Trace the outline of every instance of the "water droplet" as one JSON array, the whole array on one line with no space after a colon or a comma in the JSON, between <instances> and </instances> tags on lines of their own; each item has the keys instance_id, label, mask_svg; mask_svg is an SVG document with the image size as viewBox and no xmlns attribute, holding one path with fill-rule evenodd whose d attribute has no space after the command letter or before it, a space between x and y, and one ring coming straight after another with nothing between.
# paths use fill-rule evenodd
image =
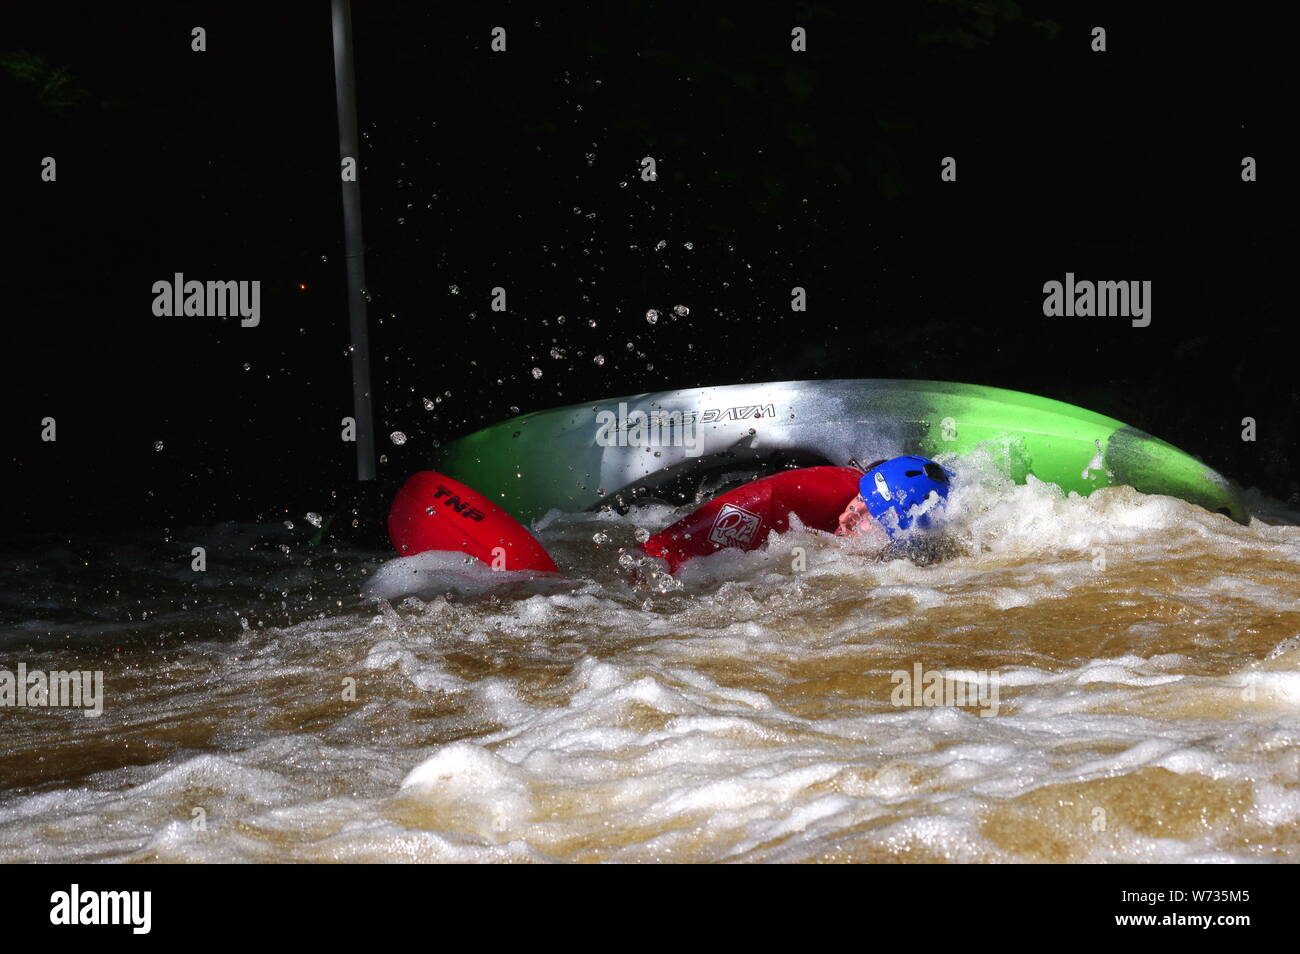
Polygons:
<instances>
[{"instance_id":1,"label":"water droplet","mask_svg":"<svg viewBox=\"0 0 1300 954\"><path fill-rule=\"evenodd\" d=\"M291 520L285 520L284 523L285 528L289 530L293 530L295 525Z\"/></svg>"},{"instance_id":2,"label":"water droplet","mask_svg":"<svg viewBox=\"0 0 1300 954\"><path fill-rule=\"evenodd\" d=\"M597 321L593 319L588 319L588 326L591 328L597 328Z\"/></svg>"},{"instance_id":3,"label":"water droplet","mask_svg":"<svg viewBox=\"0 0 1300 954\"><path fill-rule=\"evenodd\" d=\"M646 529L642 528L638 528L635 532L635 537L638 542L645 543L651 536L650 532Z\"/></svg>"},{"instance_id":4,"label":"water droplet","mask_svg":"<svg viewBox=\"0 0 1300 954\"><path fill-rule=\"evenodd\" d=\"M667 241L662 239L655 245L655 251L661 251L667 247Z\"/></svg>"},{"instance_id":5,"label":"water droplet","mask_svg":"<svg viewBox=\"0 0 1300 954\"><path fill-rule=\"evenodd\" d=\"M449 293L453 295L458 295L460 290L458 285L453 284L448 287Z\"/></svg>"},{"instance_id":6,"label":"water droplet","mask_svg":"<svg viewBox=\"0 0 1300 954\"><path fill-rule=\"evenodd\" d=\"M660 317L659 312L655 309L651 308L645 313L646 321L650 324L656 324Z\"/></svg>"},{"instance_id":7,"label":"water droplet","mask_svg":"<svg viewBox=\"0 0 1300 954\"><path fill-rule=\"evenodd\" d=\"M605 364L605 360L604 355L598 354L593 357L593 363L599 366L603 366Z\"/></svg>"},{"instance_id":8,"label":"water droplet","mask_svg":"<svg viewBox=\"0 0 1300 954\"><path fill-rule=\"evenodd\" d=\"M610 543L610 539L607 534L602 531L596 533L592 538L593 542L599 545Z\"/></svg>"},{"instance_id":9,"label":"water droplet","mask_svg":"<svg viewBox=\"0 0 1300 954\"><path fill-rule=\"evenodd\" d=\"M407 440L407 436L401 431L395 431L390 434L390 439L394 445L400 446L405 444Z\"/></svg>"},{"instance_id":10,"label":"water droplet","mask_svg":"<svg viewBox=\"0 0 1300 954\"><path fill-rule=\"evenodd\" d=\"M424 397L422 400L423 407L427 410L433 410L435 407L435 402L428 397Z\"/></svg>"},{"instance_id":11,"label":"water droplet","mask_svg":"<svg viewBox=\"0 0 1300 954\"><path fill-rule=\"evenodd\" d=\"M564 353L557 347L552 347L549 352L550 356L554 359L560 359L564 357Z\"/></svg>"},{"instance_id":12,"label":"water droplet","mask_svg":"<svg viewBox=\"0 0 1300 954\"><path fill-rule=\"evenodd\" d=\"M684 242L684 248L687 250L693 250L694 246L693 242Z\"/></svg>"},{"instance_id":13,"label":"water droplet","mask_svg":"<svg viewBox=\"0 0 1300 954\"><path fill-rule=\"evenodd\" d=\"M539 367L535 367L531 369L531 373L534 379L541 379L543 375L542 371Z\"/></svg>"},{"instance_id":14,"label":"water droplet","mask_svg":"<svg viewBox=\"0 0 1300 954\"><path fill-rule=\"evenodd\" d=\"M156 441L153 445L153 449L157 452L161 452L164 448L164 443L161 441Z\"/></svg>"},{"instance_id":15,"label":"water droplet","mask_svg":"<svg viewBox=\"0 0 1300 954\"><path fill-rule=\"evenodd\" d=\"M309 512L305 515L305 519L313 526L318 528L322 526L322 517L317 513L313 512Z\"/></svg>"},{"instance_id":16,"label":"water droplet","mask_svg":"<svg viewBox=\"0 0 1300 954\"><path fill-rule=\"evenodd\" d=\"M676 315L680 317L684 317L690 315L690 309L686 306L680 304L675 306L673 310Z\"/></svg>"}]
</instances>

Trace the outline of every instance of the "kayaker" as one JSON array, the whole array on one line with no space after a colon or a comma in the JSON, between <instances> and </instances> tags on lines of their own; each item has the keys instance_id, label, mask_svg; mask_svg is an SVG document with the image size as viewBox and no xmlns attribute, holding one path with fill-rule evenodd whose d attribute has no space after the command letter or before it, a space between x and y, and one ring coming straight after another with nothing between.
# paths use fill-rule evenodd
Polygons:
<instances>
[{"instance_id":1,"label":"kayaker","mask_svg":"<svg viewBox=\"0 0 1300 954\"><path fill-rule=\"evenodd\" d=\"M866 468L859 482L858 493L847 505L839 518L835 536L861 536L886 544L898 534L913 527L928 528L932 526L931 515L945 504L953 475L933 460L916 456L903 456L874 462Z\"/></svg>"}]
</instances>

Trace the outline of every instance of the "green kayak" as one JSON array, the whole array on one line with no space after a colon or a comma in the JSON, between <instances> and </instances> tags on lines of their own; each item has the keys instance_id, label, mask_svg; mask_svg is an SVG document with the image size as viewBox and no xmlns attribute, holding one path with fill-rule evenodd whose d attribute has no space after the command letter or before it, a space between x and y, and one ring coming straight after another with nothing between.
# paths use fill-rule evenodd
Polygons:
<instances>
[{"instance_id":1,"label":"green kayak","mask_svg":"<svg viewBox=\"0 0 1300 954\"><path fill-rule=\"evenodd\" d=\"M1170 495L1247 524L1249 513L1224 477L1180 449L1119 421L1059 401L1005 389L948 382L862 379L782 382L697 388L626 396L523 414L442 445L432 465L486 495L526 523L553 509L574 512L650 498L678 503L698 501L728 486L787 467L872 461L908 453L931 457L986 448L1006 476L1023 484L1028 474L1084 495L1100 487L1128 485L1144 493Z\"/></svg>"}]
</instances>

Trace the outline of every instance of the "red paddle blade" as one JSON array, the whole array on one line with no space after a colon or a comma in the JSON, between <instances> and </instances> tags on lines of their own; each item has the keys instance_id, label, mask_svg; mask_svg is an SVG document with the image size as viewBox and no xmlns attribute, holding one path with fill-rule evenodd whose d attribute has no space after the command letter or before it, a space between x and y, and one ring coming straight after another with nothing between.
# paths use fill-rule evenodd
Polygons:
<instances>
[{"instance_id":1,"label":"red paddle blade","mask_svg":"<svg viewBox=\"0 0 1300 954\"><path fill-rule=\"evenodd\" d=\"M497 570L559 572L557 567L540 543L512 516L468 486L434 471L421 471L411 476L397 493L388 517L388 533L399 554L409 556L428 551L459 551L472 555Z\"/></svg>"},{"instance_id":2,"label":"red paddle blade","mask_svg":"<svg viewBox=\"0 0 1300 954\"><path fill-rule=\"evenodd\" d=\"M837 528L839 514L856 494L860 472L852 468L821 466L782 472L750 483L717 497L646 541L642 546L649 555L665 559L672 574L689 559L714 553L723 548L754 550L766 544L769 531L784 532L789 528L789 514L794 513L808 527L829 532Z\"/></svg>"}]
</instances>

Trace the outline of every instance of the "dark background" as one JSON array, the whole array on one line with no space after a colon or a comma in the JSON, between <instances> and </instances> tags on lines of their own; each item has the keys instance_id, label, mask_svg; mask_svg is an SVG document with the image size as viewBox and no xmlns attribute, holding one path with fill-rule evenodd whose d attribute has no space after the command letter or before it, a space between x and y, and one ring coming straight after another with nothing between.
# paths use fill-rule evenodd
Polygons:
<instances>
[{"instance_id":1,"label":"dark background","mask_svg":"<svg viewBox=\"0 0 1300 954\"><path fill-rule=\"evenodd\" d=\"M1190 450L1242 483L1294 502L1298 412L1285 301L1294 250L1294 201L1281 190L1292 158L1279 147L1295 111L1282 88L1294 41L1265 7L1236 4L943 2L735 5L670 2L613 4L353 3L363 197L381 482L355 497L354 447L339 440L340 418L352 413L330 23L327 0L308 3L47 4L6 14L0 41L0 104L4 118L4 530L146 528L284 516L386 498L397 481L426 464L432 444L518 412L652 389L818 377L930 378L1026 389L1112 415ZM1068 272L1090 279L1153 281L1153 323L1144 329L1121 318L1044 318L1041 285ZM189 279L262 280L262 323L152 316L152 283L180 271ZM691 314L648 325L644 312L680 304ZM808 288L809 313L790 315L791 286ZM790 52L791 27L808 28L809 53ZM508 53L488 52L492 27L507 28ZM1260 182L1240 181L1242 156L1258 159ZM506 286L509 312L491 313L487 295ZM955 155L959 181L940 183L939 162ZM58 443L40 442L42 417L58 419ZM208 52L190 52L191 27L207 28ZM1108 28L1108 53L1089 51L1095 25ZM640 181L639 159L657 158L658 182ZM58 182L39 181L44 155L58 159ZM1244 416L1258 419L1258 442L1240 440Z\"/></svg>"}]
</instances>

